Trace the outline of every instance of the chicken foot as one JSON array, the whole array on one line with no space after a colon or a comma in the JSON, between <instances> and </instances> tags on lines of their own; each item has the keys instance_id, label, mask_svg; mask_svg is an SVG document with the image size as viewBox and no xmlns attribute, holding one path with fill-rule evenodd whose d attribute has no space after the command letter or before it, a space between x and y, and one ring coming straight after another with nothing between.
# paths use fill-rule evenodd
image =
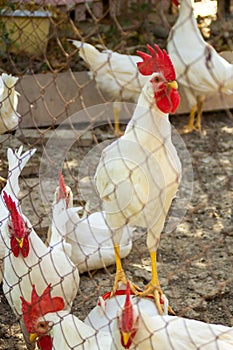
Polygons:
<instances>
[{"instance_id":1,"label":"chicken foot","mask_svg":"<svg viewBox=\"0 0 233 350\"><path fill-rule=\"evenodd\" d=\"M118 288L120 282L123 284L127 285L128 281L129 283L130 288L134 294L137 294L138 292L142 292L140 288L127 279L126 275L123 269L120 256L120 247L119 245L115 245L114 247L116 262L116 274L114 283L113 288L111 293L111 297L114 296Z\"/></svg>"},{"instance_id":2,"label":"chicken foot","mask_svg":"<svg viewBox=\"0 0 233 350\"><path fill-rule=\"evenodd\" d=\"M141 297L145 297L151 295L154 297L155 303L157 308L160 315L162 315L164 312L161 305L161 298L163 294L162 290L161 290L158 278L157 270L156 253L157 252L150 252L151 263L152 269L152 277L150 282L146 286L144 291L142 292L136 292L135 294ZM168 306L168 310L171 314L175 314L173 310L172 310L170 306Z\"/></svg>"}]
</instances>

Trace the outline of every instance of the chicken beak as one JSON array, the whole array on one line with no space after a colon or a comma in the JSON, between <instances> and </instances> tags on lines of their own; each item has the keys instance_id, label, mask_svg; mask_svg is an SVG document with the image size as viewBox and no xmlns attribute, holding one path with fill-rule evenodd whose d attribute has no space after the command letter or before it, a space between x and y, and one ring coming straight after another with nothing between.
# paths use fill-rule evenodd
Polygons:
<instances>
[{"instance_id":1,"label":"chicken beak","mask_svg":"<svg viewBox=\"0 0 233 350\"><path fill-rule=\"evenodd\" d=\"M122 336L124 345L126 346L127 345L131 334L128 332L122 332Z\"/></svg>"},{"instance_id":2,"label":"chicken beak","mask_svg":"<svg viewBox=\"0 0 233 350\"><path fill-rule=\"evenodd\" d=\"M29 338L30 342L35 342L36 338L37 340L38 334L36 333L30 333L30 334Z\"/></svg>"},{"instance_id":3,"label":"chicken beak","mask_svg":"<svg viewBox=\"0 0 233 350\"><path fill-rule=\"evenodd\" d=\"M21 249L23 246L24 238L18 239L16 238L18 243Z\"/></svg>"},{"instance_id":4,"label":"chicken beak","mask_svg":"<svg viewBox=\"0 0 233 350\"><path fill-rule=\"evenodd\" d=\"M177 91L178 87L178 83L174 80L175 81L171 81L167 83L167 86L173 89L176 89Z\"/></svg>"}]
</instances>

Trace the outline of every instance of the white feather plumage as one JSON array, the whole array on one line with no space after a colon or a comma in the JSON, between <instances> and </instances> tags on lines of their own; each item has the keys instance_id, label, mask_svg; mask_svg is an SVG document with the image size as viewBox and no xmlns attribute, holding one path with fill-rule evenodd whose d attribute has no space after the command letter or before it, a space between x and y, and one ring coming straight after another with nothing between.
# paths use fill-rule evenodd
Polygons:
<instances>
[{"instance_id":1,"label":"white feather plumage","mask_svg":"<svg viewBox=\"0 0 233 350\"><path fill-rule=\"evenodd\" d=\"M18 77L15 77L10 74L2 73L0 80L0 134L10 131L14 130L18 125L20 116L17 111L19 93L15 89L15 85L18 81Z\"/></svg>"},{"instance_id":2,"label":"white feather plumage","mask_svg":"<svg viewBox=\"0 0 233 350\"><path fill-rule=\"evenodd\" d=\"M212 46L205 42L198 28L191 0L181 0L179 16L169 35L167 46L168 51L176 70L178 82L181 84L187 99L190 109L197 103L197 98L204 97L220 92L228 94L233 94L233 65L227 62L224 58L220 56Z\"/></svg>"},{"instance_id":3,"label":"white feather plumage","mask_svg":"<svg viewBox=\"0 0 233 350\"><path fill-rule=\"evenodd\" d=\"M86 62L90 69L90 76L95 78L96 83L102 91L108 94L108 96L114 100L122 100L131 101L136 103L143 87L147 81L147 78L139 73L137 67L137 62L141 61L140 57L138 56L122 54L108 50L104 50L103 52L98 51L95 47L90 44L81 42L76 40L70 40L79 50L80 57Z\"/></svg>"}]
</instances>

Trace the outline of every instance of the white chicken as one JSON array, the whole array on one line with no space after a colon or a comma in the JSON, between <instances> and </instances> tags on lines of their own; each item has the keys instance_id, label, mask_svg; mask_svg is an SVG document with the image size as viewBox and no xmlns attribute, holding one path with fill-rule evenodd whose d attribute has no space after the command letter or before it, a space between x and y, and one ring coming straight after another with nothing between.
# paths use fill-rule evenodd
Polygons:
<instances>
[{"instance_id":1,"label":"white chicken","mask_svg":"<svg viewBox=\"0 0 233 350\"><path fill-rule=\"evenodd\" d=\"M53 219L52 232L51 236L49 231L47 241L51 247L63 236L64 240L63 245L65 249L72 261L77 267L80 273L98 269L114 264L115 260L114 250L112 240L111 231L106 224L105 213L101 212L96 212L82 218L79 216L79 212L82 207L73 207L73 194L71 188L65 185L63 176L60 173L59 185L55 193L53 207ZM130 253L132 246L132 228L125 227L120 244L121 246L121 258L125 257Z\"/></svg>"},{"instance_id":2,"label":"white chicken","mask_svg":"<svg viewBox=\"0 0 233 350\"><path fill-rule=\"evenodd\" d=\"M148 80L142 91L136 108L123 136L104 149L95 174L95 182L106 213L106 221L112 231L116 261L116 276L113 291L114 295L120 281L126 284L127 280L120 259L120 241L125 225L136 225L147 228L147 244L150 254L152 266L152 278L145 291L140 293L131 282L131 288L135 294L143 296L153 293L160 315L163 312L160 303L161 290L158 279L156 263L156 251L158 247L161 232L163 229L166 216L179 185L181 174L181 164L171 138L171 127L168 117L169 112L175 112L179 104L175 71L171 61L165 50L162 51L156 44L154 49L148 45L151 55L139 52L144 62L137 63L141 74L149 75Z\"/></svg>"},{"instance_id":3,"label":"white chicken","mask_svg":"<svg viewBox=\"0 0 233 350\"><path fill-rule=\"evenodd\" d=\"M212 95L218 93L233 94L233 65L229 63L216 52L214 48L205 42L198 28L194 14L191 0L181 0L179 16L175 24L171 30L168 38L167 47L168 52L174 64L177 74L177 81L181 84L189 106L191 111L188 125L183 131L190 132L193 130L201 131L201 118L204 100L208 95ZM174 0L175 5L179 3L177 0Z\"/></svg>"},{"instance_id":4,"label":"white chicken","mask_svg":"<svg viewBox=\"0 0 233 350\"><path fill-rule=\"evenodd\" d=\"M2 226L4 221L7 220L9 213L5 205L3 198L3 191L10 195L15 202L17 207L19 206L18 200L19 190L20 192L19 183L19 177L23 169L33 154L35 153L36 149L29 150L22 154L23 148L21 145L19 149L14 151L9 147L7 152L8 166L8 175L7 182L1 193L0 198L0 211L1 215L0 220ZM5 251L6 245L3 239L1 232L0 233L0 284L2 281L4 265L4 261Z\"/></svg>"},{"instance_id":5,"label":"white chicken","mask_svg":"<svg viewBox=\"0 0 233 350\"><path fill-rule=\"evenodd\" d=\"M99 332L90 327L73 315L68 313L67 311L63 311L64 307L64 302L62 297L51 297L51 286L49 285L39 297L38 295L35 286L33 287L30 302L21 297L22 303L22 311L25 324L30 335L30 339L32 342L37 338L37 345L40 350L68 350L72 349L79 350L105 350L110 349L112 340L111 334L106 332Z\"/></svg>"},{"instance_id":6,"label":"white chicken","mask_svg":"<svg viewBox=\"0 0 233 350\"><path fill-rule=\"evenodd\" d=\"M119 310L117 318L113 322L113 332L114 336L111 350L122 350L126 349L143 350L198 350L233 350L233 328L221 325L213 324L208 324L200 321L165 315L152 317L139 308L134 299L130 300L129 291L127 291L127 295L125 300L125 304L122 310Z\"/></svg>"},{"instance_id":7,"label":"white chicken","mask_svg":"<svg viewBox=\"0 0 233 350\"><path fill-rule=\"evenodd\" d=\"M19 93L15 89L15 85L18 81L18 77L15 77L10 74L2 73L0 80L0 134L10 131L14 130L18 125L20 116L17 111Z\"/></svg>"},{"instance_id":8,"label":"white chicken","mask_svg":"<svg viewBox=\"0 0 233 350\"><path fill-rule=\"evenodd\" d=\"M73 301L76 295L79 285L79 274L77 269L65 253L63 249L62 242L58 242L55 246L47 248L34 230L30 222L25 215L21 214L20 209L16 208L16 204L6 192L3 192L3 198L9 213L8 220L5 220L1 228L1 234L6 245L5 250L4 268L3 287L3 291L14 313L18 316L22 315L20 295L27 299L31 296L32 284L36 283L40 293L50 283L55 294L63 297L66 309L70 310ZM29 344L26 331L22 322L21 327L25 337L26 344Z\"/></svg>"},{"instance_id":9,"label":"white chicken","mask_svg":"<svg viewBox=\"0 0 233 350\"><path fill-rule=\"evenodd\" d=\"M136 103L143 87L147 81L147 78L138 72L137 64L140 60L139 56L133 55L120 54L110 50L98 51L95 47L90 44L74 40L70 40L79 50L79 55L87 64L91 70L90 74L91 78L95 78L96 83L102 92L107 93L110 98L114 101L121 101L123 100ZM118 137L120 133L119 124L119 114L118 105L114 105L115 133Z\"/></svg>"},{"instance_id":10,"label":"white chicken","mask_svg":"<svg viewBox=\"0 0 233 350\"><path fill-rule=\"evenodd\" d=\"M107 292L102 296L100 296L96 307L91 310L84 321L87 324L95 329L101 331L114 333L113 328L114 323L110 322L118 316L119 310L123 308L126 298L127 290L126 286L122 286L122 288L117 290L114 296L111 298L111 292ZM129 288L130 299L134 301L140 311L142 311L152 317L158 315L158 311L155 304L152 296L150 296L143 298L135 296ZM161 302L164 306L164 315L168 314L168 301L164 294Z\"/></svg>"}]
</instances>

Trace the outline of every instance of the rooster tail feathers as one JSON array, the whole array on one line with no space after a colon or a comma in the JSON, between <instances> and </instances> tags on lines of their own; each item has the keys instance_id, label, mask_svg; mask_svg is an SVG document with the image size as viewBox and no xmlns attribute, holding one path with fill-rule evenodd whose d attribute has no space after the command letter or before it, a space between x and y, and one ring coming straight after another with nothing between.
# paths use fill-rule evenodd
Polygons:
<instances>
[{"instance_id":1,"label":"rooster tail feathers","mask_svg":"<svg viewBox=\"0 0 233 350\"><path fill-rule=\"evenodd\" d=\"M36 149L31 149L22 154L23 148L23 146L21 145L18 150L13 151L11 148L8 148L7 154L9 171L10 171L18 169L19 175L23 169L28 161L34 154L36 151Z\"/></svg>"},{"instance_id":2,"label":"rooster tail feathers","mask_svg":"<svg viewBox=\"0 0 233 350\"><path fill-rule=\"evenodd\" d=\"M10 147L7 151L8 165L8 178L7 183L4 189L7 193L11 195L14 200L18 198L18 194L20 189L19 187L19 183L18 179L23 169L28 161L31 157L36 151L36 149L32 149L27 151L24 153L22 153L23 150L23 146L20 146L18 150L13 151Z\"/></svg>"},{"instance_id":3,"label":"rooster tail feathers","mask_svg":"<svg viewBox=\"0 0 233 350\"><path fill-rule=\"evenodd\" d=\"M12 76L11 74L9 75L5 73L2 74L2 79L4 86L6 89L10 89L14 87L17 82L19 78L17 77Z\"/></svg>"},{"instance_id":4,"label":"rooster tail feathers","mask_svg":"<svg viewBox=\"0 0 233 350\"><path fill-rule=\"evenodd\" d=\"M78 50L79 48L79 55L88 65L92 65L92 62L96 62L97 56L101 54L95 47L90 44L75 40L69 39L68 39Z\"/></svg>"}]
</instances>

